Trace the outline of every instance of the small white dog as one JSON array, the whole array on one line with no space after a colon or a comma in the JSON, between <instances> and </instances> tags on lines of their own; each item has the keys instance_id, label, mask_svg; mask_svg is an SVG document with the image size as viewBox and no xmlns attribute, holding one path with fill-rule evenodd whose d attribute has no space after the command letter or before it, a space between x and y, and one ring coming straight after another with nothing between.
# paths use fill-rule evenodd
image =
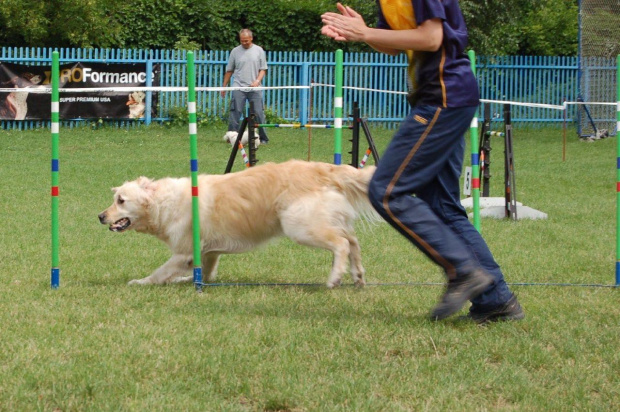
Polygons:
<instances>
[{"instance_id":1,"label":"small white dog","mask_svg":"<svg viewBox=\"0 0 620 412\"><path fill-rule=\"evenodd\" d=\"M199 175L198 183L202 271L206 281L214 281L220 255L249 251L275 237L286 236L299 244L330 250L334 257L327 285L331 288L339 285L350 263L350 272L356 286L365 285L360 246L354 231L354 222L360 215L371 220L380 220L367 198L368 184L375 170L373 165L360 170L350 166L292 160L281 164L268 163L225 175ZM98 216L101 223L109 226L110 231L119 232L130 230L154 235L167 244L173 253L172 257L149 276L128 283L140 285L191 282L193 278L192 186L190 178L167 178L156 180L141 177L114 189L114 203Z\"/></svg>"},{"instance_id":2,"label":"small white dog","mask_svg":"<svg viewBox=\"0 0 620 412\"><path fill-rule=\"evenodd\" d=\"M129 94L128 101L126 104L129 108L129 118L135 119L144 117L144 114L146 106L145 102L146 94L141 91L136 91Z\"/></svg>"},{"instance_id":3,"label":"small white dog","mask_svg":"<svg viewBox=\"0 0 620 412\"><path fill-rule=\"evenodd\" d=\"M223 140L227 142L233 146L238 136L238 132L233 131L229 131L223 136ZM248 130L246 129L242 136L241 142L244 146L248 144ZM258 148L260 144L260 139L257 130L255 130L255 148Z\"/></svg>"}]
</instances>

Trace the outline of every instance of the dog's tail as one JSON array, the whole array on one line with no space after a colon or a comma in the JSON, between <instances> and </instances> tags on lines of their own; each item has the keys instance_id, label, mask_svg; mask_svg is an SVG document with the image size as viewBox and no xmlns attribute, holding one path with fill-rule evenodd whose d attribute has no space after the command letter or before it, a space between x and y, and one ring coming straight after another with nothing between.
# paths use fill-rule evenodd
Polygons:
<instances>
[{"instance_id":1,"label":"dog's tail","mask_svg":"<svg viewBox=\"0 0 620 412\"><path fill-rule=\"evenodd\" d=\"M383 221L379 214L375 211L370 202L368 196L368 191L369 183L377 167L368 165L362 169L357 169L350 166L339 166L346 172L337 174L342 192L353 207L360 215L361 217L370 222Z\"/></svg>"}]
</instances>

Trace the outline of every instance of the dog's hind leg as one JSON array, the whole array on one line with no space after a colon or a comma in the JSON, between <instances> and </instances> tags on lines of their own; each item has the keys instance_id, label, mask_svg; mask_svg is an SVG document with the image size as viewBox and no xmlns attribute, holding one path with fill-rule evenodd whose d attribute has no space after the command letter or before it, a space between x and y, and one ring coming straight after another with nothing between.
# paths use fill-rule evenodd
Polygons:
<instances>
[{"instance_id":1,"label":"dog's hind leg","mask_svg":"<svg viewBox=\"0 0 620 412\"><path fill-rule=\"evenodd\" d=\"M347 239L338 234L336 230L326 230L326 227L316 231L310 230L305 233L300 232L299 228L296 228L295 235L288 237L300 244L325 249L331 251L333 254L332 270L328 278L327 285L328 288L333 288L341 284L342 276L347 271L348 259L350 252L350 245Z\"/></svg>"},{"instance_id":2,"label":"dog's hind leg","mask_svg":"<svg viewBox=\"0 0 620 412\"><path fill-rule=\"evenodd\" d=\"M128 285L140 284L138 285L155 284L176 283L177 278L186 279L192 268L192 262L193 260L191 256L175 254L165 263L150 275L144 278L131 280Z\"/></svg>"},{"instance_id":3,"label":"dog's hind leg","mask_svg":"<svg viewBox=\"0 0 620 412\"><path fill-rule=\"evenodd\" d=\"M314 213L311 207L309 210L306 205L299 208L296 207L292 208L283 215L281 219L282 227L285 235L294 241L300 244L325 249L330 251L334 254L332 269L327 282L327 287L332 288L340 285L343 274L347 272L348 258L351 252L351 248L349 240L343 234L347 231L342 227L346 224L342 221L345 217L340 217L324 213ZM308 214L304 216L299 213L302 208ZM334 223L340 220L341 226Z\"/></svg>"},{"instance_id":4,"label":"dog's hind leg","mask_svg":"<svg viewBox=\"0 0 620 412\"><path fill-rule=\"evenodd\" d=\"M365 286L365 270L362 264L361 254L361 250L358 239L353 232L350 232L347 237L349 242L350 248L350 252L349 256L350 262L350 270L353 281L356 286L361 287Z\"/></svg>"}]
</instances>

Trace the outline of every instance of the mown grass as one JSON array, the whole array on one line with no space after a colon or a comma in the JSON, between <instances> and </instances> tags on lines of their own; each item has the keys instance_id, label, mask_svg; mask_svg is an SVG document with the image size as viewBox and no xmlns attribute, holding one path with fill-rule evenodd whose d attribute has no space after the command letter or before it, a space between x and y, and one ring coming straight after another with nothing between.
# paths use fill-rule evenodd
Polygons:
<instances>
[{"instance_id":1,"label":"mown grass","mask_svg":"<svg viewBox=\"0 0 620 412\"><path fill-rule=\"evenodd\" d=\"M3 181L0 211L5 230L0 231L0 335L0 410L126 410L267 411L550 410L614 410L620 408L620 357L617 347L620 311L618 289L597 287L513 286L528 316L524 321L481 327L453 319L435 324L426 317L441 292L442 273L387 225L360 226L359 235L370 285L361 291L347 285L333 291L321 286L259 287L209 287L200 295L191 286L127 287L128 280L145 276L170 257L166 247L153 238L135 233L114 234L98 223L97 214L111 203L111 187L141 175L156 177L189 175L189 141L186 129L154 127L133 130L61 129L60 178L61 288L50 290L50 131L0 131L0 175ZM549 214L547 221L482 220L482 231L510 283L614 284L615 257L615 138L586 144L569 134L567 162L562 161L561 130L516 130L514 143L518 201ZM283 238L252 253L221 258L219 281L224 282L325 283L331 262L329 252L301 247ZM260 162L308 157L307 131L270 129L271 143L258 151ZM231 148L220 139L225 128L199 128L200 172L223 173ZM312 131L312 160L332 161L332 131ZM504 144L495 140L491 196L502 196L503 172L501 161ZM384 147L393 132L377 129L372 132L379 147ZM234 169L244 168L239 155Z\"/></svg>"}]
</instances>

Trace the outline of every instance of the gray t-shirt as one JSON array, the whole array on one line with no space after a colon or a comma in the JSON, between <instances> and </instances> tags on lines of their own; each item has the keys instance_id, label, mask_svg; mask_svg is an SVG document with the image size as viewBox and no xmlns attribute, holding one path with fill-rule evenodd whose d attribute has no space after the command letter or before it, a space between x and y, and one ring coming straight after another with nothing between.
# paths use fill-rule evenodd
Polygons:
<instances>
[{"instance_id":1,"label":"gray t-shirt","mask_svg":"<svg viewBox=\"0 0 620 412\"><path fill-rule=\"evenodd\" d=\"M259 46L254 44L248 49L246 49L240 45L236 47L231 51L226 69L226 71L233 71L233 87L248 87L258 76L258 72L261 70L267 70L267 65L265 51Z\"/></svg>"}]
</instances>

